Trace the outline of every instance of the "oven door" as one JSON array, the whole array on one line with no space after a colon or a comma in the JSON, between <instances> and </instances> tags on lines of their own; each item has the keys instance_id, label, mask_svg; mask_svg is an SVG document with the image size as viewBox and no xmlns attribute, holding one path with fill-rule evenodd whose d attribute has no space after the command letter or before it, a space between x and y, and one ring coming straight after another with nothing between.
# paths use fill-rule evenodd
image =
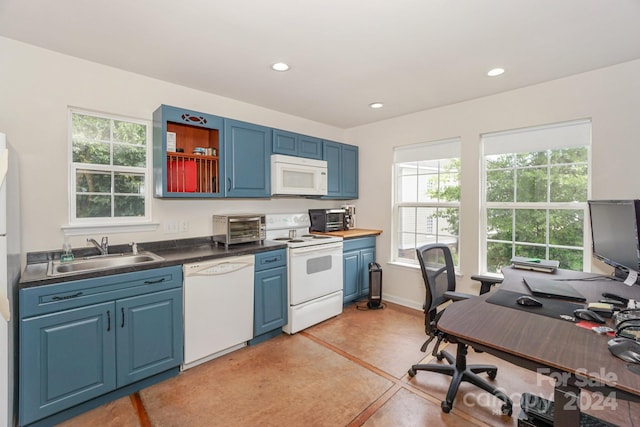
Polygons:
<instances>
[{"instance_id":1,"label":"oven door","mask_svg":"<svg viewBox=\"0 0 640 427\"><path fill-rule=\"evenodd\" d=\"M257 216L255 217L240 217L236 218L232 217L229 218L228 227L229 243L240 243L258 241L264 239L264 216Z\"/></svg>"},{"instance_id":2,"label":"oven door","mask_svg":"<svg viewBox=\"0 0 640 427\"><path fill-rule=\"evenodd\" d=\"M343 242L324 244L289 249L289 299L290 305L296 305L343 289Z\"/></svg>"}]
</instances>

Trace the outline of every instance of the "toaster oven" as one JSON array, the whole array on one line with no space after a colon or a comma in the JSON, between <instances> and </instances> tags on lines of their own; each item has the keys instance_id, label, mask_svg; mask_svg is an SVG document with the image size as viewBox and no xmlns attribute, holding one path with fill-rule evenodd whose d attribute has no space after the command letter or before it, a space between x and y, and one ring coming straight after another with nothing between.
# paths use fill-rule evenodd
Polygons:
<instances>
[{"instance_id":1,"label":"toaster oven","mask_svg":"<svg viewBox=\"0 0 640 427\"><path fill-rule=\"evenodd\" d=\"M338 231L347 230L346 215L345 209L310 209L309 213L311 224L310 231L323 232Z\"/></svg>"},{"instance_id":2,"label":"toaster oven","mask_svg":"<svg viewBox=\"0 0 640 427\"><path fill-rule=\"evenodd\" d=\"M255 242L261 242L265 240L266 236L266 226L265 215L261 214L238 214L234 215L213 215L213 241L217 243L223 243L227 247L232 244Z\"/></svg>"}]
</instances>

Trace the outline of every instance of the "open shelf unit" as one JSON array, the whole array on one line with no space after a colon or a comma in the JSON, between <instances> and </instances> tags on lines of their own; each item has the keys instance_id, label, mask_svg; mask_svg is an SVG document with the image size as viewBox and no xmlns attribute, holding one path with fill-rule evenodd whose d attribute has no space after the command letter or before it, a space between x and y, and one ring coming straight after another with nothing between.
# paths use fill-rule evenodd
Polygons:
<instances>
[{"instance_id":1,"label":"open shelf unit","mask_svg":"<svg viewBox=\"0 0 640 427\"><path fill-rule=\"evenodd\" d=\"M223 144L223 118L163 105L154 114L154 138L162 142L154 145L155 192L157 197L221 197L220 181L223 174L222 165L220 161Z\"/></svg>"}]
</instances>

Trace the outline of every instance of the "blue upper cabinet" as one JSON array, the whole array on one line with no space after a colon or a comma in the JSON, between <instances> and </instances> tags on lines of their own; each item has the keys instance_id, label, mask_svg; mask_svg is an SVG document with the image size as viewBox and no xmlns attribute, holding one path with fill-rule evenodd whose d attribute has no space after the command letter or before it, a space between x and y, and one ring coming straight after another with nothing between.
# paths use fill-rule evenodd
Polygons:
<instances>
[{"instance_id":1,"label":"blue upper cabinet","mask_svg":"<svg viewBox=\"0 0 640 427\"><path fill-rule=\"evenodd\" d=\"M359 151L357 146L342 144L341 150L342 160L342 197L346 199L357 199L359 194L358 189L359 182L358 177L359 172L358 167L358 161Z\"/></svg>"},{"instance_id":2,"label":"blue upper cabinet","mask_svg":"<svg viewBox=\"0 0 640 427\"><path fill-rule=\"evenodd\" d=\"M327 161L328 171L328 176L327 195L323 198L342 199L358 199L358 148L359 147L325 140L323 143L323 159Z\"/></svg>"},{"instance_id":3,"label":"blue upper cabinet","mask_svg":"<svg viewBox=\"0 0 640 427\"><path fill-rule=\"evenodd\" d=\"M301 157L316 159L322 159L322 141L321 139L304 135L299 135L298 154Z\"/></svg>"},{"instance_id":4,"label":"blue upper cabinet","mask_svg":"<svg viewBox=\"0 0 640 427\"><path fill-rule=\"evenodd\" d=\"M271 129L266 127L229 119L224 120L224 168L225 172L224 191L226 197L245 197L249 198L264 197L271 197L270 182Z\"/></svg>"},{"instance_id":5,"label":"blue upper cabinet","mask_svg":"<svg viewBox=\"0 0 640 427\"><path fill-rule=\"evenodd\" d=\"M167 198L221 197L225 194L220 180L224 175L224 163L218 160L224 157L223 136L223 118L172 106L161 105L153 114L153 143L154 193L156 197Z\"/></svg>"},{"instance_id":6,"label":"blue upper cabinet","mask_svg":"<svg viewBox=\"0 0 640 427\"><path fill-rule=\"evenodd\" d=\"M299 134L282 130L274 129L273 132L273 138L272 149L274 154L281 154L316 159L322 159L322 140L318 138Z\"/></svg>"},{"instance_id":7,"label":"blue upper cabinet","mask_svg":"<svg viewBox=\"0 0 640 427\"><path fill-rule=\"evenodd\" d=\"M155 198L266 198L271 197L271 170L270 158L273 153L328 161L328 194L322 198L337 199L358 199L358 147L277 129L211 115L173 106L161 105L153 114L153 176Z\"/></svg>"}]
</instances>

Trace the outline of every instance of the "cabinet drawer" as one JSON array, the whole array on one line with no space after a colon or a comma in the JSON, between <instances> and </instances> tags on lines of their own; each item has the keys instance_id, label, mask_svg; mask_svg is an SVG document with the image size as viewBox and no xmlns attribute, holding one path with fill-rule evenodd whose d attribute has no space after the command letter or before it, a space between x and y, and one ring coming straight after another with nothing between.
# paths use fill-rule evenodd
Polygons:
<instances>
[{"instance_id":1,"label":"cabinet drawer","mask_svg":"<svg viewBox=\"0 0 640 427\"><path fill-rule=\"evenodd\" d=\"M260 271L286 265L286 250L284 249L277 250L259 253L255 253L255 271Z\"/></svg>"},{"instance_id":2,"label":"cabinet drawer","mask_svg":"<svg viewBox=\"0 0 640 427\"><path fill-rule=\"evenodd\" d=\"M19 302L20 306L20 313L22 318L54 312L113 300L182 286L182 266L174 266L135 272L111 275L94 278L28 288L20 290Z\"/></svg>"},{"instance_id":3,"label":"cabinet drawer","mask_svg":"<svg viewBox=\"0 0 640 427\"><path fill-rule=\"evenodd\" d=\"M375 248L376 245L375 236L371 236L369 237L365 237L349 239L345 239L343 242L343 252L349 252L347 251L358 250L364 248L371 248L371 247Z\"/></svg>"}]
</instances>

